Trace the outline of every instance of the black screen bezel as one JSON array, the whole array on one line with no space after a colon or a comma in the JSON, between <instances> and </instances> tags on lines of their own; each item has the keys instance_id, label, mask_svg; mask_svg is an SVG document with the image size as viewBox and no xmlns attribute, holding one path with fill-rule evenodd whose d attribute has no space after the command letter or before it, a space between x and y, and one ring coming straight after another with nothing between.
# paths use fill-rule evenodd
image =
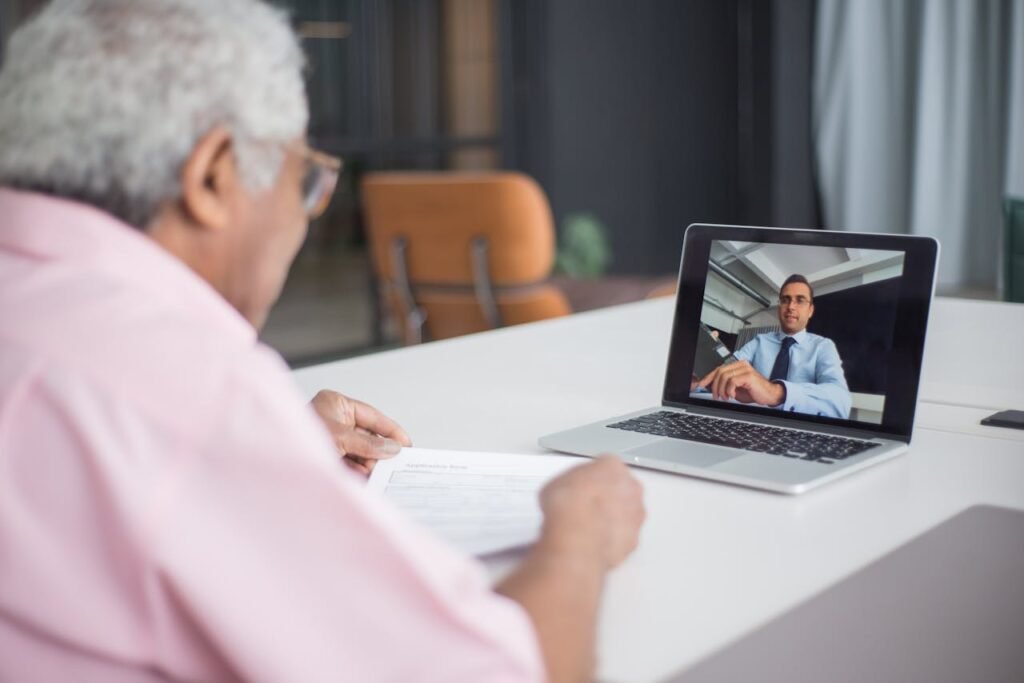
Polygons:
<instances>
[{"instance_id":1,"label":"black screen bezel","mask_svg":"<svg viewBox=\"0 0 1024 683\"><path fill-rule=\"evenodd\" d=\"M909 442L911 437L924 352L925 333L934 286L939 243L931 237L739 226L692 224L685 231L675 312L662 400L666 406L720 409L769 417L783 422L816 423L893 436ZM711 245L714 240L812 246L901 251L905 253L897 313L887 371L887 391L881 424L870 423L797 413L789 413L770 408L690 398L689 389Z\"/></svg>"}]
</instances>

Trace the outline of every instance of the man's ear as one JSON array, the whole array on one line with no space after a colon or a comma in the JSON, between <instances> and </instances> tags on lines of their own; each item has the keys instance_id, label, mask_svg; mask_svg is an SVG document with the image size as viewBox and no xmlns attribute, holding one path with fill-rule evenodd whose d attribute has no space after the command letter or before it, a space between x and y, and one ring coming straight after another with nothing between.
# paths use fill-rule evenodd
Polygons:
<instances>
[{"instance_id":1,"label":"man's ear","mask_svg":"<svg viewBox=\"0 0 1024 683\"><path fill-rule=\"evenodd\" d=\"M205 230L220 230L229 225L231 217L231 200L240 185L238 169L229 131L222 127L216 127L201 138L186 160L181 170L182 200L182 211L196 224Z\"/></svg>"}]
</instances>

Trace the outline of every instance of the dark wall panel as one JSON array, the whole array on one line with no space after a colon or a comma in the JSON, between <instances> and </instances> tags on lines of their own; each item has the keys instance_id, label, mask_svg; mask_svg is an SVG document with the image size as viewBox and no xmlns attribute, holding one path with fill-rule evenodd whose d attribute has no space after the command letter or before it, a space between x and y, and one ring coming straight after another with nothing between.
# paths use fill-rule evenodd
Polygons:
<instances>
[{"instance_id":1,"label":"dark wall panel","mask_svg":"<svg viewBox=\"0 0 1024 683\"><path fill-rule=\"evenodd\" d=\"M813 42L815 9L815 0L774 0L770 19L772 47L771 55L772 69L770 77L772 162L768 183L771 193L773 224L802 228L816 228L822 225L814 175L815 168L812 129Z\"/></svg>"},{"instance_id":2,"label":"dark wall panel","mask_svg":"<svg viewBox=\"0 0 1024 683\"><path fill-rule=\"evenodd\" d=\"M592 212L610 228L615 273L668 273L676 270L683 229L692 221L816 227L819 223L814 185L811 125L811 67L815 0L504 0L503 152L506 165L533 174L548 192L557 220L573 212Z\"/></svg>"},{"instance_id":3,"label":"dark wall panel","mask_svg":"<svg viewBox=\"0 0 1024 683\"><path fill-rule=\"evenodd\" d=\"M891 349L899 294L900 277L851 288L830 294L815 297L815 312L808 326L808 331L833 339L842 358L846 380L852 392L885 393L888 356Z\"/></svg>"},{"instance_id":4,"label":"dark wall panel","mask_svg":"<svg viewBox=\"0 0 1024 683\"><path fill-rule=\"evenodd\" d=\"M728 222L736 220L736 11L735 4L718 0L611 2L583 0L552 0L547 4L546 81L545 102L549 147L543 168L538 169L558 218L573 212L592 212L609 227L614 253L614 272L653 273L673 272L677 267L683 229L691 222Z\"/></svg>"}]
</instances>

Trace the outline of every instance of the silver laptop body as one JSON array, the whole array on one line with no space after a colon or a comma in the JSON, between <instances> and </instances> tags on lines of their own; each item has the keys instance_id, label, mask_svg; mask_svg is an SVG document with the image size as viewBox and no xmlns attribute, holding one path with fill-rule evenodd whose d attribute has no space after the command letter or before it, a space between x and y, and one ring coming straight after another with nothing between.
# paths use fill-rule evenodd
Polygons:
<instances>
[{"instance_id":1,"label":"silver laptop body","mask_svg":"<svg viewBox=\"0 0 1024 683\"><path fill-rule=\"evenodd\" d=\"M908 443L884 438L870 438L880 446L860 455L827 465L798 458L786 458L758 452L679 439L612 429L608 425L661 411L714 415L699 409L682 409L662 406L636 412L542 437L539 441L541 446L557 451L594 457L606 453L616 453L632 465L783 493L796 494L894 457L907 450ZM759 421L745 416L741 421ZM822 430L828 434L838 433Z\"/></svg>"},{"instance_id":2,"label":"silver laptop body","mask_svg":"<svg viewBox=\"0 0 1024 683\"><path fill-rule=\"evenodd\" d=\"M892 458L909 449L928 311L934 288L938 243L930 238L823 231L694 224L687 229L684 241L672 337L662 405L540 437L539 444L552 450L586 456L614 453L636 466L789 494L798 494ZM845 419L712 400L710 395L692 391L690 384L703 322L720 308L744 321L736 337L741 339L754 321L769 319L772 289L790 261L814 268L813 320L827 298L831 302L822 324L834 333L848 380L852 401L882 410L851 408ZM786 444L791 436L803 441L823 442L858 451L843 457L822 456L803 447L750 449L713 443L714 439L667 436L663 433L681 417L711 426L713 433L728 435L744 432L764 432ZM733 307L721 302L733 294L728 288L736 289ZM743 307L742 290L755 302ZM864 318L863 331L849 321ZM724 329L733 321L718 317ZM864 386L876 393L852 391ZM888 334L889 347L879 350Z\"/></svg>"}]
</instances>

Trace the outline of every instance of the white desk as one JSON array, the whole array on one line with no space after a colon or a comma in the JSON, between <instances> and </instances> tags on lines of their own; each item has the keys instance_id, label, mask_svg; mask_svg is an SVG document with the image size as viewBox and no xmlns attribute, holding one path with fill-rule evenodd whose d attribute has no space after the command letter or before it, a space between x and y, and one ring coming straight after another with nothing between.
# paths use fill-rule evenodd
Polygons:
<instances>
[{"instance_id":1,"label":"white desk","mask_svg":"<svg viewBox=\"0 0 1024 683\"><path fill-rule=\"evenodd\" d=\"M600 677L612 681L657 681L693 663L971 504L988 503L1024 509L1024 432L980 427L976 421L998 407L1024 407L1022 364L1008 370L998 357L969 376L952 360L968 329L990 329L989 305L938 300L932 318L941 340L930 340L925 382L937 404L922 404L912 448L908 455L798 497L788 497L637 469L644 486L649 515L638 551L610 578L599 635ZM671 319L671 301L658 300L298 370L294 378L309 397L321 388L333 388L374 403L400 421L418 445L428 447L540 453L535 439L544 433L659 404ZM1024 307L1001 310L1003 330L1024 338ZM488 563L497 577L511 565L508 559Z\"/></svg>"},{"instance_id":2,"label":"white desk","mask_svg":"<svg viewBox=\"0 0 1024 683\"><path fill-rule=\"evenodd\" d=\"M1010 407L1024 410L1024 304L943 298L937 298L932 306L925 355L925 366L919 398L923 401L990 408L989 412Z\"/></svg>"}]
</instances>

